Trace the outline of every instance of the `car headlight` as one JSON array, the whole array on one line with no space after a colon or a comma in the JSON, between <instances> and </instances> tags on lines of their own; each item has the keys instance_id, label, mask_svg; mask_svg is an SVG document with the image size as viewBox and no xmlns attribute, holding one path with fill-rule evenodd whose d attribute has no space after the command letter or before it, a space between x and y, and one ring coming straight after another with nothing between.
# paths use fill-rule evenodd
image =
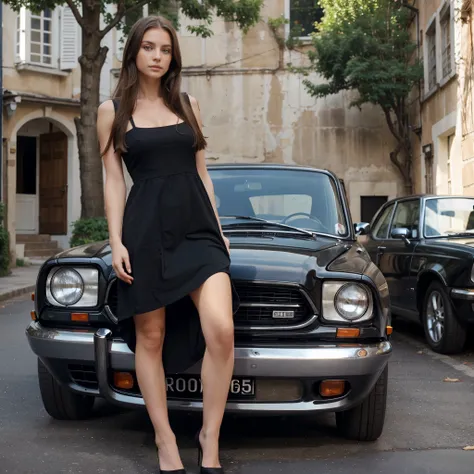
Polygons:
<instances>
[{"instance_id":1,"label":"car headlight","mask_svg":"<svg viewBox=\"0 0 474 474\"><path fill-rule=\"evenodd\" d=\"M323 287L323 308L322 315L325 320L345 322L360 322L368 320L373 317L373 299L370 289L364 285L358 283L346 282L324 282Z\"/></svg>"},{"instance_id":2,"label":"car headlight","mask_svg":"<svg viewBox=\"0 0 474 474\"><path fill-rule=\"evenodd\" d=\"M46 286L46 295L49 303L56 306L71 307L79 306L84 307L93 307L97 305L98 301L98 270L92 268L60 267L51 270L48 276Z\"/></svg>"}]
</instances>

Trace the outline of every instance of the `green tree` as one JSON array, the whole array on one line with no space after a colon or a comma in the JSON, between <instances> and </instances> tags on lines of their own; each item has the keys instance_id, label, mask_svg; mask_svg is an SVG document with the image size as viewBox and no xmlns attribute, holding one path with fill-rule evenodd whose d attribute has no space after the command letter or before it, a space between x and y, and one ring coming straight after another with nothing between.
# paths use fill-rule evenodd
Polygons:
<instances>
[{"instance_id":1,"label":"green tree","mask_svg":"<svg viewBox=\"0 0 474 474\"><path fill-rule=\"evenodd\" d=\"M82 31L82 53L79 59L81 74L80 114L75 121L79 153L80 170L82 218L100 217L104 215L104 204L102 166L99 150L96 129L97 110L99 105L100 76L109 48L100 44L106 34L114 28L122 29L126 34L135 19L140 17L143 6L148 4L150 12L162 14L177 23L179 11L188 18L200 20L199 25L188 29L197 36L208 37L212 35L212 19L216 15L230 22L234 22L245 32L259 20L263 0L155 0L149 1L127 0L2 0L16 11L24 6L35 13L45 9L67 4L71 9ZM116 14L111 14L106 11L107 7L116 5ZM102 15L107 25L101 29L100 22Z\"/></svg>"},{"instance_id":2,"label":"green tree","mask_svg":"<svg viewBox=\"0 0 474 474\"><path fill-rule=\"evenodd\" d=\"M404 6L402 0L319 0L325 14L312 35L314 48L308 53L311 64L309 70L319 73L325 80L325 84L315 84L308 78L304 79L304 84L311 95L317 97L323 97L346 90L356 91L357 95L351 105L360 107L364 104L369 103L380 106L383 111L389 130L396 140L396 146L390 154L390 160L400 172L405 184L407 194L412 192L412 156L409 97L413 87L423 78L423 70L416 54L417 45L410 35L410 28L413 12Z\"/></svg>"}]
</instances>

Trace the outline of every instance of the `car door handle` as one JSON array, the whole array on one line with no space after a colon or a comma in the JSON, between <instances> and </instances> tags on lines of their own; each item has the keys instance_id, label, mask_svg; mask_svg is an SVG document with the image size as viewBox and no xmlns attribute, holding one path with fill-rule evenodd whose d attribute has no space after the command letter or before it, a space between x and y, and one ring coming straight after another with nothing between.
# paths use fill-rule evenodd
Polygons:
<instances>
[{"instance_id":1,"label":"car door handle","mask_svg":"<svg viewBox=\"0 0 474 474\"><path fill-rule=\"evenodd\" d=\"M386 247L384 246L378 246L378 251L382 253L386 250Z\"/></svg>"}]
</instances>

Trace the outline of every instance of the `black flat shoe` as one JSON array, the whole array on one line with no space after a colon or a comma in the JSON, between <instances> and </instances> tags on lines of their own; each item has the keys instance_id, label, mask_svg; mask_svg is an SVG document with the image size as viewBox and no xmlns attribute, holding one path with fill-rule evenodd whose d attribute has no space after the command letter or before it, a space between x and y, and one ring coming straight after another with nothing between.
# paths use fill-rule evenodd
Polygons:
<instances>
[{"instance_id":1,"label":"black flat shoe","mask_svg":"<svg viewBox=\"0 0 474 474\"><path fill-rule=\"evenodd\" d=\"M224 471L222 467L204 467L201 465L202 461L203 454L202 447L200 443L199 438L200 431L198 431L195 438L196 445L198 449L198 465L200 468L200 474L224 474Z\"/></svg>"}]
</instances>

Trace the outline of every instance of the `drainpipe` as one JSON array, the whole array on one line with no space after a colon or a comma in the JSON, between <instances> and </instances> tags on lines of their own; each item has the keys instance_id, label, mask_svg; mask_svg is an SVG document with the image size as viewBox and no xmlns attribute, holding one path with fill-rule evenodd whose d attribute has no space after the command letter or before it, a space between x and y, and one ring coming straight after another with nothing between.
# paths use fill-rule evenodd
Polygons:
<instances>
[{"instance_id":1,"label":"drainpipe","mask_svg":"<svg viewBox=\"0 0 474 474\"><path fill-rule=\"evenodd\" d=\"M3 1L0 4L0 202L4 201L3 200L3 148L4 150L3 141Z\"/></svg>"}]
</instances>

